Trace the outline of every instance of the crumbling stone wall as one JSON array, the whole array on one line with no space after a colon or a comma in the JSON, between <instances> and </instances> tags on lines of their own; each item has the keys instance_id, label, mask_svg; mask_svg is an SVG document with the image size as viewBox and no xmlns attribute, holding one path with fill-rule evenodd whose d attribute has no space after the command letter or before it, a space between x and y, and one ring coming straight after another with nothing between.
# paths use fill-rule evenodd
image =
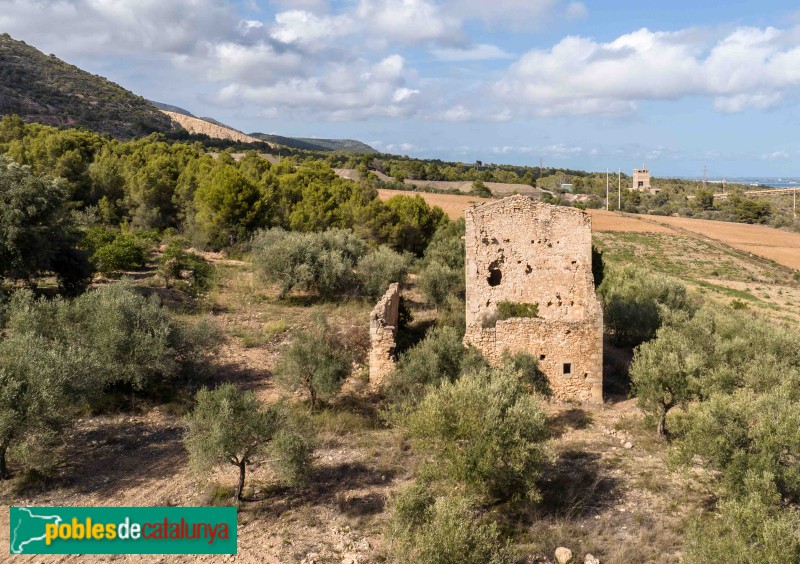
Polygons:
<instances>
[{"instance_id":1,"label":"crumbling stone wall","mask_svg":"<svg viewBox=\"0 0 800 564\"><path fill-rule=\"evenodd\" d=\"M498 201L470 206L466 212L466 343L478 347L492 364L500 364L503 353L526 352L536 356L556 398L591 403L602 403L603 322L601 305L595 293L592 273L591 217L580 210L538 203L525 196L512 196ZM497 320L499 303L504 301L538 305L538 317Z\"/></svg>"},{"instance_id":2,"label":"crumbling stone wall","mask_svg":"<svg viewBox=\"0 0 800 564\"><path fill-rule=\"evenodd\" d=\"M398 283L392 283L373 309L370 316L370 341L371 345L369 357L369 373L370 385L379 386L385 377L394 367L396 360L395 354L400 294Z\"/></svg>"}]
</instances>

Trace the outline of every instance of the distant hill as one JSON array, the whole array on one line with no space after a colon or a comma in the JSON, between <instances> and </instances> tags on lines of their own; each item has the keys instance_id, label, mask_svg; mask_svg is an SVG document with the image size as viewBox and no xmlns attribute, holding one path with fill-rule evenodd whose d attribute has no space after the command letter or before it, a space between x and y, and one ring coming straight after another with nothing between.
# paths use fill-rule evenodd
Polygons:
<instances>
[{"instance_id":1,"label":"distant hill","mask_svg":"<svg viewBox=\"0 0 800 564\"><path fill-rule=\"evenodd\" d=\"M0 39L0 115L19 114L24 121L59 126L81 126L122 139L134 138L156 132L166 133L176 129L176 125L152 104L143 98L102 77L84 71L59 59L53 55L47 55L21 41L14 40L7 34L1 34Z\"/></svg>"},{"instance_id":2,"label":"distant hill","mask_svg":"<svg viewBox=\"0 0 800 564\"><path fill-rule=\"evenodd\" d=\"M314 151L327 151L361 153L377 153L377 151L368 145L359 141L347 139L341 139L293 138L276 135L260 133L251 133L250 136L262 140L296 149Z\"/></svg>"},{"instance_id":3,"label":"distant hill","mask_svg":"<svg viewBox=\"0 0 800 564\"><path fill-rule=\"evenodd\" d=\"M190 117L198 117L188 111L180 107L169 104L162 103L150 100L149 102L154 105L157 109L168 112L175 113L183 115Z\"/></svg>"},{"instance_id":4,"label":"distant hill","mask_svg":"<svg viewBox=\"0 0 800 564\"><path fill-rule=\"evenodd\" d=\"M167 116L186 130L191 133L207 135L209 137L228 140L245 143L262 143L264 140L252 137L230 127L215 121L211 121L205 118L198 118L190 115L164 110L160 110Z\"/></svg>"}]
</instances>

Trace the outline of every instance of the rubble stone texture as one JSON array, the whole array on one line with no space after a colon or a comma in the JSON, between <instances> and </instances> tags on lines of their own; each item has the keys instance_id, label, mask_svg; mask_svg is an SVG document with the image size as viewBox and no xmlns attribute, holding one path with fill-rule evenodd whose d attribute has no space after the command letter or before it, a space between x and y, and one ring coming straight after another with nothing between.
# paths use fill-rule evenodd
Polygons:
<instances>
[{"instance_id":1,"label":"rubble stone texture","mask_svg":"<svg viewBox=\"0 0 800 564\"><path fill-rule=\"evenodd\" d=\"M392 283L373 309L370 316L370 341L371 345L369 357L369 378L371 386L380 386L385 376L393 370L396 362L395 354L400 292L398 283Z\"/></svg>"},{"instance_id":2,"label":"rubble stone texture","mask_svg":"<svg viewBox=\"0 0 800 564\"><path fill-rule=\"evenodd\" d=\"M477 347L493 365L500 364L504 351L511 353L526 352L537 357L540 369L546 374L555 398L597 404L602 403L603 320L601 305L595 293L592 271L591 217L581 210L538 203L525 196L511 196L501 200L470 206L466 211L466 328L465 344ZM538 305L538 316L497 320L497 305L503 301Z\"/></svg>"}]
</instances>

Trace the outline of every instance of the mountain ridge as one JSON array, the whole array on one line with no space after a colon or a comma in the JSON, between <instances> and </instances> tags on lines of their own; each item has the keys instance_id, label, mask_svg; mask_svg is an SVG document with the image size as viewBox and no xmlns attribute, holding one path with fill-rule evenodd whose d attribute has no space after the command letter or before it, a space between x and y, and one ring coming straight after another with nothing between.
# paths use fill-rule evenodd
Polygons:
<instances>
[{"instance_id":1,"label":"mountain ridge","mask_svg":"<svg viewBox=\"0 0 800 564\"><path fill-rule=\"evenodd\" d=\"M37 49L4 33L0 35L0 114L18 114L25 122L33 122L56 126L83 127L121 139L127 139L144 136L155 132L168 133L177 129L172 121L148 101L103 77L89 73L52 55L46 55Z\"/></svg>"}]
</instances>

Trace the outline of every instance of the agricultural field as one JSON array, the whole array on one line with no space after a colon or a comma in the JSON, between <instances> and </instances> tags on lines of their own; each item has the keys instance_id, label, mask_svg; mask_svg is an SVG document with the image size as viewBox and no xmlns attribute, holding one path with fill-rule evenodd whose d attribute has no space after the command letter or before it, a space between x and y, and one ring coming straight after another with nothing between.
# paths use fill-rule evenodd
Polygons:
<instances>
[{"instance_id":1,"label":"agricultural field","mask_svg":"<svg viewBox=\"0 0 800 564\"><path fill-rule=\"evenodd\" d=\"M592 215L594 232L604 232L653 233L658 234L681 235L687 237L715 241L757 257L762 257L791 269L800 270L800 234L757 225L686 218L628 214L598 210L586 210ZM463 216L463 209L477 202L490 200L467 196L386 190L379 190L379 197L384 200L398 194L412 195L419 194L431 205L440 206L452 220Z\"/></svg>"}]
</instances>

